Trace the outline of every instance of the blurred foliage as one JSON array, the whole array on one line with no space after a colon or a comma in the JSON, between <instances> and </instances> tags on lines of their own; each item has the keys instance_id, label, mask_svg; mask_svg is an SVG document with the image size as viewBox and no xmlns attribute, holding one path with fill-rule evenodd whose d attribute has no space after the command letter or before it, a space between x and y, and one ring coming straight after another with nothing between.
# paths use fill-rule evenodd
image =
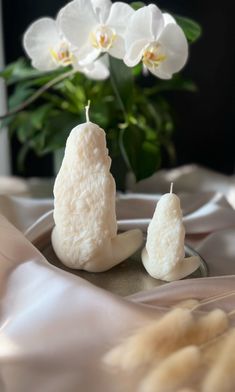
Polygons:
<instances>
[{"instance_id":1,"label":"blurred foliage","mask_svg":"<svg viewBox=\"0 0 235 392\"><path fill-rule=\"evenodd\" d=\"M193 43L199 39L202 33L202 29L200 25L196 22L188 18L176 15L174 15L174 17L176 21L180 26L184 32L189 43Z\"/></svg>"},{"instance_id":2,"label":"blurred foliage","mask_svg":"<svg viewBox=\"0 0 235 392\"><path fill-rule=\"evenodd\" d=\"M108 147L112 158L121 155L129 169L133 171L138 181L151 175L160 167L162 150L172 151L172 134L174 130L174 123L171 108L164 95L164 91L181 90L193 92L196 88L195 84L179 75L175 75L172 79L167 81L155 79L151 87L142 87L142 67L139 65L132 69L125 66L122 61L110 57L110 78L105 81L94 81L87 79L82 73L75 73L67 77L43 92L37 100L25 108L3 120L1 126L8 126L10 134L16 134L23 147L18 157L19 164L22 168L25 156L29 150L33 150L40 156L63 148L70 131L74 126L85 121L84 109L89 99L91 102L90 119L106 130ZM59 76L67 73L69 69L64 68L48 73L40 72L32 68L24 58L20 58L15 62L7 66L0 74L4 78L9 89L9 110L13 109L29 98L41 88ZM200 26L188 19L180 17L176 17L190 42L195 42L201 34ZM144 5L141 1L133 4L136 9Z\"/></svg>"}]
</instances>

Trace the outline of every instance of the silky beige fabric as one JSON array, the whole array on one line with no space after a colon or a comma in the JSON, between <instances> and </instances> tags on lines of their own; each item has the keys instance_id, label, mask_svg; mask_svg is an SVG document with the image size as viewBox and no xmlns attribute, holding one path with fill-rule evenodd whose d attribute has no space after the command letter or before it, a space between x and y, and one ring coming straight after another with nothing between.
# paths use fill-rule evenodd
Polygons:
<instances>
[{"instance_id":1,"label":"silky beige fabric","mask_svg":"<svg viewBox=\"0 0 235 392\"><path fill-rule=\"evenodd\" d=\"M49 265L43 257L22 235L1 216L0 221L1 236L0 241L1 302L0 325L0 376L2 392L23 392L30 391L37 392L108 391L135 390L138 380L124 379L120 380L118 375L109 374L102 363L101 359L106 350L122 337L138 326L142 325L159 315L160 311L151 307L135 304L97 288L83 280Z\"/></svg>"},{"instance_id":2,"label":"silky beige fabric","mask_svg":"<svg viewBox=\"0 0 235 392\"><path fill-rule=\"evenodd\" d=\"M109 392L124 391L137 392L141 374L129 375L112 372L103 365L102 357L108 350L138 328L162 315L173 304L187 298L196 298L201 299L215 294L229 292L234 289L235 277L208 278L172 283L146 293L140 293L125 299L113 295L88 283L84 280L51 266L43 257L5 218L0 217L1 236L0 241L1 306L0 317L0 383L2 392L79 392ZM219 303L220 307L230 311L234 306L234 298L230 296L227 300Z\"/></svg>"},{"instance_id":3,"label":"silky beige fabric","mask_svg":"<svg viewBox=\"0 0 235 392\"><path fill-rule=\"evenodd\" d=\"M7 195L28 196L30 192L29 191L29 185L27 181L15 176L0 176L0 195Z\"/></svg>"},{"instance_id":4,"label":"silky beige fabric","mask_svg":"<svg viewBox=\"0 0 235 392\"><path fill-rule=\"evenodd\" d=\"M137 372L133 375L121 374L108 370L102 360L104 354L139 327L157 319L172 306L184 299L192 298L203 300L215 295L228 293L227 297L199 308L200 311L207 311L217 306L229 312L235 308L235 297L233 292L235 285L235 212L228 200L227 194L198 189L197 193L180 193L187 235L187 242L199 250L209 266L211 277L173 282L149 291L135 294L127 298L116 296L107 291L100 289L80 278L50 265L47 261L22 234L41 216L52 209L52 200L36 200L4 196L0 197L0 212L8 218L0 216L0 392L137 392L142 373ZM120 228L135 227L146 229L160 195L132 194L117 196L117 215ZM234 317L230 323L234 325Z\"/></svg>"}]
</instances>

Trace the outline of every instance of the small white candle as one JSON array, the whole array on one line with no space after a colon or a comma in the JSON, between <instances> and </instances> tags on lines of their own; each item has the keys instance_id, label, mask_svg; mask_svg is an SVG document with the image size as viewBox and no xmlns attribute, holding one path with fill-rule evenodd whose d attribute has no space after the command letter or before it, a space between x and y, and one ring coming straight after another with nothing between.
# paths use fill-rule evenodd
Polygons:
<instances>
[{"instance_id":1,"label":"small white candle","mask_svg":"<svg viewBox=\"0 0 235 392\"><path fill-rule=\"evenodd\" d=\"M134 253L142 245L142 232L138 230L131 230L125 233L117 235L117 225L115 208L116 192L115 182L110 172L111 161L106 146L106 139L104 130L97 125L89 121L89 105L86 109L87 122L76 127L72 130L67 140L64 158L54 186L54 215L55 227L52 233L52 244L55 252L60 260L66 265L72 268L81 269L94 272L104 271L113 267Z\"/></svg>"},{"instance_id":2,"label":"small white candle","mask_svg":"<svg viewBox=\"0 0 235 392\"><path fill-rule=\"evenodd\" d=\"M147 233L147 239L146 246L142 252L142 261L147 271L152 277L168 281L178 280L192 273L199 267L200 261L198 257L196 256L185 258L184 242L185 236L185 231L182 220L182 213L179 198L173 192L173 185L172 183L170 192L162 196L158 202L152 219L149 225Z\"/></svg>"}]
</instances>

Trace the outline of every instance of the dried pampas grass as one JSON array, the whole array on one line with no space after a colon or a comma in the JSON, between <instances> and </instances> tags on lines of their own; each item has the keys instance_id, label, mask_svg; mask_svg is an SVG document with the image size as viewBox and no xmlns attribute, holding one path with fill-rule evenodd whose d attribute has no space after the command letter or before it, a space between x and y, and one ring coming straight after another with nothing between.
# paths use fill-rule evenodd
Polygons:
<instances>
[{"instance_id":1,"label":"dried pampas grass","mask_svg":"<svg viewBox=\"0 0 235 392\"><path fill-rule=\"evenodd\" d=\"M202 392L235 392L235 329L232 329L229 333L225 340L223 345L216 359L212 368L206 376L202 385Z\"/></svg>"},{"instance_id":2,"label":"dried pampas grass","mask_svg":"<svg viewBox=\"0 0 235 392\"><path fill-rule=\"evenodd\" d=\"M229 318L235 314L234 310L228 314L219 308L202 315L194 314L193 310L199 307L200 303L195 298L175 304L173 308L158 320L152 322L148 325L139 329L119 345L108 352L104 358L105 363L113 368L131 372L138 368L139 376L144 377L137 392L235 392L235 329L229 329ZM235 295L233 291L225 295L215 296L202 303L202 305L223 299L227 296Z\"/></svg>"},{"instance_id":3,"label":"dried pampas grass","mask_svg":"<svg viewBox=\"0 0 235 392\"><path fill-rule=\"evenodd\" d=\"M190 378L200 365L201 354L199 348L195 346L189 346L172 354L162 361L162 363L150 372L145 378L140 387L140 392L154 392L158 391L163 392L170 392L174 391L184 385Z\"/></svg>"},{"instance_id":4,"label":"dried pampas grass","mask_svg":"<svg viewBox=\"0 0 235 392\"><path fill-rule=\"evenodd\" d=\"M189 329L185 336L185 344L191 344L200 345L213 339L225 332L228 328L229 324L229 319L227 314L223 311L219 309L215 309L204 316L198 318L193 325L191 329Z\"/></svg>"},{"instance_id":5,"label":"dried pampas grass","mask_svg":"<svg viewBox=\"0 0 235 392\"><path fill-rule=\"evenodd\" d=\"M194 320L190 311L186 309L174 309L168 313L159 320L151 323L151 324L139 330L120 345L116 347L106 354L104 359L105 363L111 366L121 368L125 370L129 370L137 368L138 366L142 366L157 360L163 358L170 353L182 345L181 343L184 339L187 330L193 326Z\"/></svg>"},{"instance_id":6,"label":"dried pampas grass","mask_svg":"<svg viewBox=\"0 0 235 392\"><path fill-rule=\"evenodd\" d=\"M200 345L216 337L224 332L228 327L228 317L225 312L219 309L213 311L206 315L195 320L191 312L186 309L176 308L168 313L159 320L139 330L135 334L128 338L121 344L110 351L104 358L106 364L126 370L134 369L165 357L171 353L179 349L188 345Z\"/></svg>"}]
</instances>

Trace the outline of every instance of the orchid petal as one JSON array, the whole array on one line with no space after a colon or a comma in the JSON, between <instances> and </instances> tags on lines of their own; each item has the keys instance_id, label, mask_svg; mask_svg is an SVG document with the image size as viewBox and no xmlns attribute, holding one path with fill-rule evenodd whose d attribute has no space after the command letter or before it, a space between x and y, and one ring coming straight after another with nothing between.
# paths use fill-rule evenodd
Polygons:
<instances>
[{"instance_id":1,"label":"orchid petal","mask_svg":"<svg viewBox=\"0 0 235 392\"><path fill-rule=\"evenodd\" d=\"M172 78L172 73L163 72L165 71L162 68L162 64L161 66L154 68L148 68L149 71L155 76L156 76L161 79L167 80Z\"/></svg>"},{"instance_id":2,"label":"orchid petal","mask_svg":"<svg viewBox=\"0 0 235 392\"><path fill-rule=\"evenodd\" d=\"M167 68L173 72L178 72L185 64L187 60L188 56L188 45L187 40L181 28L176 24L168 24L163 31L159 38L159 42L164 49L166 56L169 59L163 62L165 67L167 63Z\"/></svg>"},{"instance_id":3,"label":"orchid petal","mask_svg":"<svg viewBox=\"0 0 235 392\"><path fill-rule=\"evenodd\" d=\"M97 49L89 45L86 45L88 46L84 46L80 51L78 48L77 53L77 57L79 58L79 62L83 65L81 66L86 66L92 63L98 58L101 53L101 49Z\"/></svg>"},{"instance_id":4,"label":"orchid petal","mask_svg":"<svg viewBox=\"0 0 235 392\"><path fill-rule=\"evenodd\" d=\"M173 16L168 13L163 13L164 22L164 26L165 26L171 23L176 24L176 21L173 17Z\"/></svg>"},{"instance_id":5,"label":"orchid petal","mask_svg":"<svg viewBox=\"0 0 235 392\"><path fill-rule=\"evenodd\" d=\"M113 3L109 0L91 0L92 5L95 12L98 18L100 23L104 24L107 19L109 15L112 4Z\"/></svg>"},{"instance_id":6,"label":"orchid petal","mask_svg":"<svg viewBox=\"0 0 235 392\"><path fill-rule=\"evenodd\" d=\"M159 67L160 71L161 72L167 75L170 75L170 79L173 75L173 74L178 72L182 69L185 64L185 60L184 59L183 60L181 55L173 54L166 59L166 60L161 63Z\"/></svg>"},{"instance_id":7,"label":"orchid petal","mask_svg":"<svg viewBox=\"0 0 235 392\"><path fill-rule=\"evenodd\" d=\"M162 13L158 7L154 4L150 4L148 7L151 12L151 30L153 33L155 39L157 39L164 27L164 18Z\"/></svg>"},{"instance_id":8,"label":"orchid petal","mask_svg":"<svg viewBox=\"0 0 235 392\"><path fill-rule=\"evenodd\" d=\"M110 67L110 56L106 53L107 54L103 54L103 55L100 59L100 60L106 67L107 68L109 69Z\"/></svg>"},{"instance_id":9,"label":"orchid petal","mask_svg":"<svg viewBox=\"0 0 235 392\"><path fill-rule=\"evenodd\" d=\"M61 11L59 21L61 29L66 39L73 45L79 48L79 49L88 44L89 44L89 35L91 31L95 29L99 22L97 17L89 0L74 0L64 7Z\"/></svg>"},{"instance_id":10,"label":"orchid petal","mask_svg":"<svg viewBox=\"0 0 235 392\"><path fill-rule=\"evenodd\" d=\"M110 74L109 71L109 70L106 65L101 61L103 60L98 60L94 62L93 65L85 69L84 68L84 73L89 79L98 80L104 80L108 78Z\"/></svg>"},{"instance_id":11,"label":"orchid petal","mask_svg":"<svg viewBox=\"0 0 235 392\"><path fill-rule=\"evenodd\" d=\"M124 58L124 61L127 66L132 67L138 64L141 60L143 52L144 47L148 44L148 40L144 39L146 40L141 39L143 40L135 41L133 44L129 49Z\"/></svg>"},{"instance_id":12,"label":"orchid petal","mask_svg":"<svg viewBox=\"0 0 235 392\"><path fill-rule=\"evenodd\" d=\"M120 36L116 36L113 44L111 47L108 51L109 54L114 57L119 59L123 59L125 55L126 51L125 50L125 43L124 38L123 38Z\"/></svg>"},{"instance_id":13,"label":"orchid petal","mask_svg":"<svg viewBox=\"0 0 235 392\"><path fill-rule=\"evenodd\" d=\"M51 55L50 50L56 47L61 42L61 38L60 33L57 26L56 21L50 18L41 18L35 22L29 27L24 35L23 41L23 45L27 54L31 58L33 66L38 69L44 71L51 70L57 68L58 66L53 60Z\"/></svg>"},{"instance_id":14,"label":"orchid petal","mask_svg":"<svg viewBox=\"0 0 235 392\"><path fill-rule=\"evenodd\" d=\"M32 67L40 71L45 71L45 72L54 70L60 67L61 66L52 60L51 56L41 56L41 58L33 59L32 60L31 65L32 63Z\"/></svg>"},{"instance_id":15,"label":"orchid petal","mask_svg":"<svg viewBox=\"0 0 235 392\"><path fill-rule=\"evenodd\" d=\"M155 40L155 35L156 31L153 31L153 9L155 13L154 18L155 24L159 24L159 27L163 25L164 21L161 13L156 6L152 5L150 6L146 6L141 8L134 13L130 19L126 32L125 36L126 48L128 52L131 46L137 41L146 40L147 42L151 42Z\"/></svg>"},{"instance_id":16,"label":"orchid petal","mask_svg":"<svg viewBox=\"0 0 235 392\"><path fill-rule=\"evenodd\" d=\"M135 12L132 7L125 3L119 2L117 2L112 5L109 16L106 22L107 25L114 29L117 35L124 35L125 32L128 24L131 17Z\"/></svg>"}]
</instances>

